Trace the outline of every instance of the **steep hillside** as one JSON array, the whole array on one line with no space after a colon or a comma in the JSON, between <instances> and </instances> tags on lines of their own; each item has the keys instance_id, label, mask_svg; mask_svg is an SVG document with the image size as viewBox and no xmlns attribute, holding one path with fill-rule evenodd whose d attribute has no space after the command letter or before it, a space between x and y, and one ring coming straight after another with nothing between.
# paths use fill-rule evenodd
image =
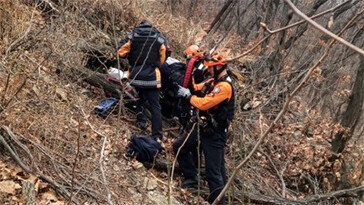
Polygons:
<instances>
[{"instance_id":1,"label":"steep hillside","mask_svg":"<svg viewBox=\"0 0 364 205\"><path fill-rule=\"evenodd\" d=\"M260 0L240 1L233 0L193 1L132 0L128 1L87 0L0 0L0 204L23 204L33 200L38 204L102 204L167 204L170 196L172 204L186 204L207 203L195 194L180 188L180 178L177 173L172 186L169 177L173 158L169 149L160 156L168 161L163 169L148 169L138 162L125 159L123 155L132 133L145 133L134 126L135 114L122 105L104 120L93 113L94 106L106 97L103 89L88 84L89 77L103 72L110 66L117 66L116 48L121 38L144 18L149 18L166 36L173 50L172 56L183 61L182 52L187 45L200 42L210 48L216 46L233 57L249 51L246 55L231 62L231 68L234 73L236 100L236 116L230 128L230 134L226 150L228 175L245 159L256 144L259 138L274 122L274 126L256 152L237 174L227 194L230 204L363 204L364 163L363 136L363 77L363 57L338 43L333 44L328 56L314 71L299 93L290 100L286 112L279 121L273 122L292 92L307 72L322 56L330 43L330 38L304 23L274 34L270 32L300 20L284 2L275 0L264 1ZM321 1L296 1L297 6L310 16L335 8L316 20L336 34L345 27L342 37L363 49L363 1ZM165 122L166 135L172 140L175 135ZM121 59L121 67L127 66L125 61ZM211 21L216 23L209 29ZM169 185L174 193L169 193Z\"/></svg>"}]
</instances>

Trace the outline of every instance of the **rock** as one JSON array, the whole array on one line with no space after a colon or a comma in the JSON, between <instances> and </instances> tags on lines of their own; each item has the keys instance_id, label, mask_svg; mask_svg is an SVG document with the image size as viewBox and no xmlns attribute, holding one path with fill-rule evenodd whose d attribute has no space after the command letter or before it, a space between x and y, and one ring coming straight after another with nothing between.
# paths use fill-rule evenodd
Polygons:
<instances>
[{"instance_id":1,"label":"rock","mask_svg":"<svg viewBox=\"0 0 364 205\"><path fill-rule=\"evenodd\" d=\"M67 95L65 91L64 90L60 88L56 88L56 93L58 97L59 97L64 101L68 101Z\"/></svg>"},{"instance_id":2,"label":"rock","mask_svg":"<svg viewBox=\"0 0 364 205\"><path fill-rule=\"evenodd\" d=\"M154 179L147 177L144 178L143 188L144 188L148 191L152 191L156 189L158 184L157 185L157 181Z\"/></svg>"},{"instance_id":3,"label":"rock","mask_svg":"<svg viewBox=\"0 0 364 205\"><path fill-rule=\"evenodd\" d=\"M113 170L118 172L119 170L120 172L120 169L118 165L116 164L113 165Z\"/></svg>"},{"instance_id":4,"label":"rock","mask_svg":"<svg viewBox=\"0 0 364 205\"><path fill-rule=\"evenodd\" d=\"M86 89L81 89L81 94L90 94L91 93L90 90Z\"/></svg>"},{"instance_id":5,"label":"rock","mask_svg":"<svg viewBox=\"0 0 364 205\"><path fill-rule=\"evenodd\" d=\"M156 191L152 191L147 193L148 198L154 202L155 202L156 205L167 205L168 203L168 199L166 195L162 195L162 194ZM172 196L171 197L171 204L174 205L181 205L183 204L178 201Z\"/></svg>"},{"instance_id":6,"label":"rock","mask_svg":"<svg viewBox=\"0 0 364 205\"><path fill-rule=\"evenodd\" d=\"M248 110L252 108L251 102L249 102L245 104L243 108L243 110Z\"/></svg>"},{"instance_id":7,"label":"rock","mask_svg":"<svg viewBox=\"0 0 364 205\"><path fill-rule=\"evenodd\" d=\"M299 130L295 130L293 133L293 139L295 142L299 142L301 139L303 135L301 131Z\"/></svg>"},{"instance_id":8,"label":"rock","mask_svg":"<svg viewBox=\"0 0 364 205\"><path fill-rule=\"evenodd\" d=\"M13 181L11 180L4 180L6 181L1 181L0 184L0 192L8 193L9 194L14 195L16 192L16 190L21 188L21 186Z\"/></svg>"},{"instance_id":9,"label":"rock","mask_svg":"<svg viewBox=\"0 0 364 205\"><path fill-rule=\"evenodd\" d=\"M71 117L70 122L70 123L73 127L77 127L79 124L76 120Z\"/></svg>"},{"instance_id":10,"label":"rock","mask_svg":"<svg viewBox=\"0 0 364 205\"><path fill-rule=\"evenodd\" d=\"M142 198L142 194L138 193L134 188L128 188L128 192L132 195L132 199L134 203L135 204L139 203L141 198Z\"/></svg>"},{"instance_id":11,"label":"rock","mask_svg":"<svg viewBox=\"0 0 364 205\"><path fill-rule=\"evenodd\" d=\"M141 163L137 161L134 161L132 164L132 166L134 170L138 170L144 167L145 166Z\"/></svg>"},{"instance_id":12,"label":"rock","mask_svg":"<svg viewBox=\"0 0 364 205\"><path fill-rule=\"evenodd\" d=\"M302 132L299 130L295 130L297 131L293 131L295 132L293 133L295 138L300 138L302 136Z\"/></svg>"},{"instance_id":13,"label":"rock","mask_svg":"<svg viewBox=\"0 0 364 205\"><path fill-rule=\"evenodd\" d=\"M40 92L37 86L35 84L32 88L32 89L37 96L38 98L40 96Z\"/></svg>"},{"instance_id":14,"label":"rock","mask_svg":"<svg viewBox=\"0 0 364 205\"><path fill-rule=\"evenodd\" d=\"M159 177L166 179L168 177L166 172L161 172L160 174L159 172Z\"/></svg>"}]
</instances>

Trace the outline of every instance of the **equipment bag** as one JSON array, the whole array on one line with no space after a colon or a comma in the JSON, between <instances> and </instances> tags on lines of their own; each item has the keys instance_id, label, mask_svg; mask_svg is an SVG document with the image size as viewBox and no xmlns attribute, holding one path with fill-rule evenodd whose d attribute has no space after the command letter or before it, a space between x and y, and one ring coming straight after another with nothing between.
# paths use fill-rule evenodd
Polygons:
<instances>
[{"instance_id":1,"label":"equipment bag","mask_svg":"<svg viewBox=\"0 0 364 205\"><path fill-rule=\"evenodd\" d=\"M152 163L157 155L157 154L161 152L163 148L162 147L159 143L152 138L148 136L142 135L141 136L133 135L131 141L128 146L126 156L130 157L134 157L140 162L148 162Z\"/></svg>"},{"instance_id":2,"label":"equipment bag","mask_svg":"<svg viewBox=\"0 0 364 205\"><path fill-rule=\"evenodd\" d=\"M104 100L98 105L95 107L94 112L94 113L103 118L106 118L112 110L117 104L119 100L115 98L109 98L105 100Z\"/></svg>"}]
</instances>

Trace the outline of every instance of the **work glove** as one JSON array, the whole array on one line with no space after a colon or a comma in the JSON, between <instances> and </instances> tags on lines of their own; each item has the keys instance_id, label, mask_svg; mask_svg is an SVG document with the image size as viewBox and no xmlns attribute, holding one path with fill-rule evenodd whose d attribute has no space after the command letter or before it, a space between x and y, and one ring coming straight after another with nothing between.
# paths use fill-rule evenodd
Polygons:
<instances>
[{"instance_id":1,"label":"work glove","mask_svg":"<svg viewBox=\"0 0 364 205\"><path fill-rule=\"evenodd\" d=\"M178 90L177 96L186 98L186 99L190 97L191 95L191 93L189 89L187 88L181 87L183 86L178 85L179 89Z\"/></svg>"}]
</instances>

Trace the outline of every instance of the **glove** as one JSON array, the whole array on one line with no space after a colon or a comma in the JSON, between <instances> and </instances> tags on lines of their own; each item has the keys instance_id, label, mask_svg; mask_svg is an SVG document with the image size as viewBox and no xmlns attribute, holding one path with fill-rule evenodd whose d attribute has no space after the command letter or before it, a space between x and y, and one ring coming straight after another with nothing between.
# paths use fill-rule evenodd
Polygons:
<instances>
[{"instance_id":1,"label":"glove","mask_svg":"<svg viewBox=\"0 0 364 205\"><path fill-rule=\"evenodd\" d=\"M191 95L191 93L189 89L187 88L181 87L183 86L178 85L179 89L178 90L177 96L186 98L186 99L190 97Z\"/></svg>"}]
</instances>

